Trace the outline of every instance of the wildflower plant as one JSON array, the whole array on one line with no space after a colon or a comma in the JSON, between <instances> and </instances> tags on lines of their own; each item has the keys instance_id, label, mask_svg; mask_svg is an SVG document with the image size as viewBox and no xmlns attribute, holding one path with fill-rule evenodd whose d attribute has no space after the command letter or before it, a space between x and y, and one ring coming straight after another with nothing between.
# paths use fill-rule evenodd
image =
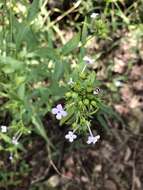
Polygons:
<instances>
[{"instance_id":1,"label":"wildflower plant","mask_svg":"<svg viewBox=\"0 0 143 190\"><path fill-rule=\"evenodd\" d=\"M24 144L24 138L29 136L34 133L39 135L44 139L47 144L49 153L52 148L52 144L47 132L47 128L52 130L53 126L46 126L42 120L47 114L51 113L53 119L57 119L61 127L63 124L70 130L62 136L70 142L78 139L78 135L86 135L86 144L95 144L100 138L99 134L95 134L92 129L91 121L96 118L102 126L107 126L104 119L105 113L111 113L103 103L100 83L96 78L96 73L91 68L95 61L94 56L86 55L85 45L90 37L88 32L89 28L87 16L76 35L66 43L56 47L57 42L54 37L55 28L47 15L49 15L46 9L46 4L42 3L44 1L35 0L26 8L25 3L20 5L25 7L24 11L15 11L19 5L16 1L3 1L0 6L5 8L2 23L0 26L0 31L2 35L0 35L0 101L0 131L0 151L4 151L11 162L16 162L20 157L21 152L26 152ZM100 20L100 14L95 19L91 18L92 22ZM29 137L27 144L31 141ZM96 15L92 15L94 18Z\"/></svg>"},{"instance_id":2,"label":"wildflower plant","mask_svg":"<svg viewBox=\"0 0 143 190\"><path fill-rule=\"evenodd\" d=\"M95 95L94 93L98 87L99 83L96 79L96 77L95 72L88 71L88 69L85 69L86 65L86 62L84 67L82 71L79 71L75 74L78 76L76 76L72 79L72 83L70 83L68 87L68 91L65 95L65 109L67 113L67 115L61 119L60 123L61 125L65 123L68 125L70 125L74 132L78 133L85 134L89 132L90 136L92 133L90 129L91 123L92 118L93 118L100 108L100 105L102 101L100 92Z\"/></svg>"}]
</instances>

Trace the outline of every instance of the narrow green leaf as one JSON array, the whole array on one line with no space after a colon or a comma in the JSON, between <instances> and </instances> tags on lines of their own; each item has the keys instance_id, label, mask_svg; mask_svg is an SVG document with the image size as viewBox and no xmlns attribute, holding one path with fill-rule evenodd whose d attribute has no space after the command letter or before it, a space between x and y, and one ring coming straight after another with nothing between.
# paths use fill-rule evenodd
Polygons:
<instances>
[{"instance_id":1,"label":"narrow green leaf","mask_svg":"<svg viewBox=\"0 0 143 190\"><path fill-rule=\"evenodd\" d=\"M8 73L6 74L11 73L15 72L15 71L23 68L23 63L11 57L4 57L0 56L0 62L3 63L3 67L2 68L3 72Z\"/></svg>"},{"instance_id":2,"label":"narrow green leaf","mask_svg":"<svg viewBox=\"0 0 143 190\"><path fill-rule=\"evenodd\" d=\"M86 42L88 33L87 21L87 17L86 16L83 24L83 25L81 37L81 42L84 44Z\"/></svg>"},{"instance_id":3,"label":"narrow green leaf","mask_svg":"<svg viewBox=\"0 0 143 190\"><path fill-rule=\"evenodd\" d=\"M65 55L69 54L70 53L75 49L78 47L80 40L80 33L79 33L76 35L63 46L62 50L62 54Z\"/></svg>"},{"instance_id":4,"label":"narrow green leaf","mask_svg":"<svg viewBox=\"0 0 143 190\"><path fill-rule=\"evenodd\" d=\"M104 120L103 115L99 114L97 114L97 119L103 127L108 133L109 129L106 121Z\"/></svg>"},{"instance_id":5,"label":"narrow green leaf","mask_svg":"<svg viewBox=\"0 0 143 190\"><path fill-rule=\"evenodd\" d=\"M54 49L46 47L42 47L44 48L40 48L35 51L34 50L34 55L38 57L51 59L52 60L59 60L60 58L60 56L59 56L57 51Z\"/></svg>"},{"instance_id":6,"label":"narrow green leaf","mask_svg":"<svg viewBox=\"0 0 143 190\"><path fill-rule=\"evenodd\" d=\"M35 18L37 15L39 11L39 2L41 1L37 0L33 0L33 1L28 11L27 20L29 22L31 22L34 18L35 20Z\"/></svg>"},{"instance_id":7,"label":"narrow green leaf","mask_svg":"<svg viewBox=\"0 0 143 190\"><path fill-rule=\"evenodd\" d=\"M17 92L20 99L23 100L24 100L25 94L25 83L21 84L20 85Z\"/></svg>"},{"instance_id":8,"label":"narrow green leaf","mask_svg":"<svg viewBox=\"0 0 143 190\"><path fill-rule=\"evenodd\" d=\"M35 125L37 133L44 138L47 143L49 142L48 138L46 134L46 132L42 123L39 117L37 116L39 115L34 115L36 116L32 116L32 123Z\"/></svg>"}]
</instances>

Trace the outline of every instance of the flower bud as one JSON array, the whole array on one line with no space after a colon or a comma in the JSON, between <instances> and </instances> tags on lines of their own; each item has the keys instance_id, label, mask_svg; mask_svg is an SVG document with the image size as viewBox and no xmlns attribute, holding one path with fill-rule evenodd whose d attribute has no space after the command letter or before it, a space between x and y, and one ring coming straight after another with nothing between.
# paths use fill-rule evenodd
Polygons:
<instances>
[{"instance_id":1,"label":"flower bud","mask_svg":"<svg viewBox=\"0 0 143 190\"><path fill-rule=\"evenodd\" d=\"M93 99L93 95L87 95L87 98L91 100Z\"/></svg>"},{"instance_id":2,"label":"flower bud","mask_svg":"<svg viewBox=\"0 0 143 190\"><path fill-rule=\"evenodd\" d=\"M74 87L74 89L76 92L81 90L79 89L81 88L79 84L76 84Z\"/></svg>"},{"instance_id":3,"label":"flower bud","mask_svg":"<svg viewBox=\"0 0 143 190\"><path fill-rule=\"evenodd\" d=\"M80 101L78 103L79 107L82 107L83 103L84 102Z\"/></svg>"},{"instance_id":4,"label":"flower bud","mask_svg":"<svg viewBox=\"0 0 143 190\"><path fill-rule=\"evenodd\" d=\"M89 101L90 100L86 99L83 101L85 105L89 105Z\"/></svg>"},{"instance_id":5,"label":"flower bud","mask_svg":"<svg viewBox=\"0 0 143 190\"><path fill-rule=\"evenodd\" d=\"M81 73L80 76L81 79L86 79L86 74L85 73Z\"/></svg>"},{"instance_id":6,"label":"flower bud","mask_svg":"<svg viewBox=\"0 0 143 190\"><path fill-rule=\"evenodd\" d=\"M76 129L77 125L76 123L73 123L72 126L73 129Z\"/></svg>"},{"instance_id":7,"label":"flower bud","mask_svg":"<svg viewBox=\"0 0 143 190\"><path fill-rule=\"evenodd\" d=\"M72 93L70 92L68 92L64 95L67 97L71 97L72 95Z\"/></svg>"},{"instance_id":8,"label":"flower bud","mask_svg":"<svg viewBox=\"0 0 143 190\"><path fill-rule=\"evenodd\" d=\"M93 91L94 90L90 87L87 87L87 92L89 92L89 93Z\"/></svg>"},{"instance_id":9,"label":"flower bud","mask_svg":"<svg viewBox=\"0 0 143 190\"><path fill-rule=\"evenodd\" d=\"M91 101L91 103L93 106L97 106L96 101Z\"/></svg>"},{"instance_id":10,"label":"flower bud","mask_svg":"<svg viewBox=\"0 0 143 190\"><path fill-rule=\"evenodd\" d=\"M72 94L72 98L77 98L78 96L78 94L74 92Z\"/></svg>"}]
</instances>

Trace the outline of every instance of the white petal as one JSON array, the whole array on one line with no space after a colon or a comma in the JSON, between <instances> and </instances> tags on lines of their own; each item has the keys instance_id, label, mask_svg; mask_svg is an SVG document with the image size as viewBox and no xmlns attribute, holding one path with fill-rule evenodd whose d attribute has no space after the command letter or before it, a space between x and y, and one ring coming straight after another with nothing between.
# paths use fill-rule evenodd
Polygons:
<instances>
[{"instance_id":1,"label":"white petal","mask_svg":"<svg viewBox=\"0 0 143 190\"><path fill-rule=\"evenodd\" d=\"M69 134L65 135L66 140L67 139L71 138L70 137Z\"/></svg>"},{"instance_id":2,"label":"white petal","mask_svg":"<svg viewBox=\"0 0 143 190\"><path fill-rule=\"evenodd\" d=\"M69 138L69 142L73 142L73 138Z\"/></svg>"},{"instance_id":3,"label":"white petal","mask_svg":"<svg viewBox=\"0 0 143 190\"><path fill-rule=\"evenodd\" d=\"M77 137L77 135L73 134L73 139L76 139Z\"/></svg>"},{"instance_id":4,"label":"white petal","mask_svg":"<svg viewBox=\"0 0 143 190\"><path fill-rule=\"evenodd\" d=\"M95 91L94 90L93 94L96 95L99 93Z\"/></svg>"},{"instance_id":5,"label":"white petal","mask_svg":"<svg viewBox=\"0 0 143 190\"><path fill-rule=\"evenodd\" d=\"M58 113L56 116L57 119L60 120L61 120L62 116L61 113Z\"/></svg>"},{"instance_id":6,"label":"white petal","mask_svg":"<svg viewBox=\"0 0 143 190\"><path fill-rule=\"evenodd\" d=\"M72 133L74 132L70 131L67 133L71 136L74 134Z\"/></svg>"},{"instance_id":7,"label":"white petal","mask_svg":"<svg viewBox=\"0 0 143 190\"><path fill-rule=\"evenodd\" d=\"M89 136L88 139L89 141L93 141L93 136Z\"/></svg>"},{"instance_id":8,"label":"white petal","mask_svg":"<svg viewBox=\"0 0 143 190\"><path fill-rule=\"evenodd\" d=\"M89 16L92 18L96 18L99 14L97 13L93 13Z\"/></svg>"},{"instance_id":9,"label":"white petal","mask_svg":"<svg viewBox=\"0 0 143 190\"><path fill-rule=\"evenodd\" d=\"M100 135L97 135L96 138L97 140L100 139Z\"/></svg>"},{"instance_id":10,"label":"white petal","mask_svg":"<svg viewBox=\"0 0 143 190\"><path fill-rule=\"evenodd\" d=\"M93 136L89 136L88 139L87 143L90 144L93 142L93 138L95 138Z\"/></svg>"},{"instance_id":11,"label":"white petal","mask_svg":"<svg viewBox=\"0 0 143 190\"><path fill-rule=\"evenodd\" d=\"M88 139L87 144L91 144L91 140L90 142Z\"/></svg>"},{"instance_id":12,"label":"white petal","mask_svg":"<svg viewBox=\"0 0 143 190\"><path fill-rule=\"evenodd\" d=\"M53 108L52 111L53 114L57 114L58 112L57 108Z\"/></svg>"},{"instance_id":13,"label":"white petal","mask_svg":"<svg viewBox=\"0 0 143 190\"><path fill-rule=\"evenodd\" d=\"M72 79L71 77L68 83L69 85L74 83Z\"/></svg>"},{"instance_id":14,"label":"white petal","mask_svg":"<svg viewBox=\"0 0 143 190\"><path fill-rule=\"evenodd\" d=\"M18 139L13 139L12 142L14 145L18 145L19 144L17 140Z\"/></svg>"},{"instance_id":15,"label":"white petal","mask_svg":"<svg viewBox=\"0 0 143 190\"><path fill-rule=\"evenodd\" d=\"M7 126L1 126L1 132L6 133L7 131Z\"/></svg>"},{"instance_id":16,"label":"white petal","mask_svg":"<svg viewBox=\"0 0 143 190\"><path fill-rule=\"evenodd\" d=\"M65 111L61 111L61 113L63 117L67 116L67 112Z\"/></svg>"},{"instance_id":17,"label":"white petal","mask_svg":"<svg viewBox=\"0 0 143 190\"><path fill-rule=\"evenodd\" d=\"M57 107L58 112L59 111L63 111L63 108L61 104L58 104Z\"/></svg>"},{"instance_id":18,"label":"white petal","mask_svg":"<svg viewBox=\"0 0 143 190\"><path fill-rule=\"evenodd\" d=\"M94 145L97 141L97 139L94 139L92 142Z\"/></svg>"},{"instance_id":19,"label":"white petal","mask_svg":"<svg viewBox=\"0 0 143 190\"><path fill-rule=\"evenodd\" d=\"M86 55L83 59L86 63L87 64L93 64L94 63L94 59L91 58L87 56Z\"/></svg>"}]
</instances>

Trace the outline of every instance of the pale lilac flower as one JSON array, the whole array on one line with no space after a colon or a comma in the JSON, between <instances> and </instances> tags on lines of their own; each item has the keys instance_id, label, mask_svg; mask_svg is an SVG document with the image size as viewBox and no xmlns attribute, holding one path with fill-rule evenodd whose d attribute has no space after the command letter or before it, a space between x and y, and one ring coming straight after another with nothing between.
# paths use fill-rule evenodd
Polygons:
<instances>
[{"instance_id":1,"label":"pale lilac flower","mask_svg":"<svg viewBox=\"0 0 143 190\"><path fill-rule=\"evenodd\" d=\"M12 142L14 145L18 145L19 144L17 139L14 137L12 138Z\"/></svg>"},{"instance_id":2,"label":"pale lilac flower","mask_svg":"<svg viewBox=\"0 0 143 190\"><path fill-rule=\"evenodd\" d=\"M59 120L63 119L61 118L67 116L67 112L65 111L64 110L61 104L59 104L54 108L52 109L52 113L55 114L57 119Z\"/></svg>"},{"instance_id":3,"label":"pale lilac flower","mask_svg":"<svg viewBox=\"0 0 143 190\"><path fill-rule=\"evenodd\" d=\"M69 131L68 134L65 135L65 138L69 140L69 142L73 142L77 137L77 135L76 135L71 131Z\"/></svg>"},{"instance_id":4,"label":"pale lilac flower","mask_svg":"<svg viewBox=\"0 0 143 190\"><path fill-rule=\"evenodd\" d=\"M94 64L94 59L93 59L88 56L84 56L83 60L86 64L90 65Z\"/></svg>"},{"instance_id":5,"label":"pale lilac flower","mask_svg":"<svg viewBox=\"0 0 143 190\"><path fill-rule=\"evenodd\" d=\"M91 143L95 144L100 138L100 135L95 136L91 135L88 137L87 144L91 144Z\"/></svg>"},{"instance_id":6,"label":"pale lilac flower","mask_svg":"<svg viewBox=\"0 0 143 190\"><path fill-rule=\"evenodd\" d=\"M89 16L92 18L96 18L99 14L97 13L93 13Z\"/></svg>"},{"instance_id":7,"label":"pale lilac flower","mask_svg":"<svg viewBox=\"0 0 143 190\"><path fill-rule=\"evenodd\" d=\"M1 128L1 132L4 133L8 132L7 131L7 126L3 126L3 124L0 128Z\"/></svg>"}]
</instances>

